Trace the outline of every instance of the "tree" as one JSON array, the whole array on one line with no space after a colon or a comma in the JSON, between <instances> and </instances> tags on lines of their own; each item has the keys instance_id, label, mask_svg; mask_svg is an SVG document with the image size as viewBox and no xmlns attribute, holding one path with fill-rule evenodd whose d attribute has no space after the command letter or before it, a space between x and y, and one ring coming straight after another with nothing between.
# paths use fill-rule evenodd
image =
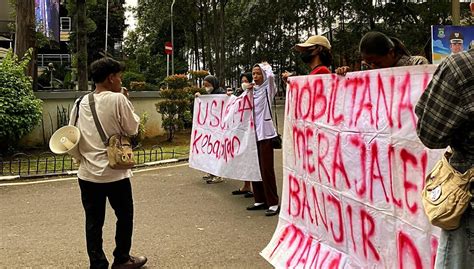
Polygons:
<instances>
[{"instance_id":1,"label":"tree","mask_svg":"<svg viewBox=\"0 0 474 269\"><path fill-rule=\"evenodd\" d=\"M34 9L35 5L34 0L26 0L22 1L15 1L16 23L15 52L18 57L21 57L31 48L32 59L28 66L26 70L27 74L32 77L34 82L32 87L36 87L37 75L36 52L36 37L35 16Z\"/></svg>"},{"instance_id":2,"label":"tree","mask_svg":"<svg viewBox=\"0 0 474 269\"><path fill-rule=\"evenodd\" d=\"M238 85L239 74L243 71L249 71L254 64L265 60L271 63L276 73L289 70L303 75L308 71L293 48L296 43L302 42L312 34L326 35L330 40L333 48L334 67L345 65L357 67L360 62L358 47L360 39L367 31L376 30L400 38L414 54L423 54L429 57L430 26L437 23L449 24L450 3L443 1L398 1L366 0L356 1L342 0L338 1L250 0L180 0L174 7L175 62L177 73L184 73L190 69L195 70L205 69L219 78L221 82L227 85ZM137 8L138 26L126 49L129 57L138 61L141 69L146 70L153 63L159 62L164 65L163 45L170 38L170 5L172 0L156 1L140 0ZM153 68L154 73L149 72L148 79L164 78L165 68ZM461 10L467 10L467 3L461 3Z\"/></svg>"},{"instance_id":3,"label":"tree","mask_svg":"<svg viewBox=\"0 0 474 269\"><path fill-rule=\"evenodd\" d=\"M88 91L88 79L87 48L87 43L86 12L86 0L76 0L77 20L76 18L77 40L77 60L78 82L78 86L80 91Z\"/></svg>"},{"instance_id":4,"label":"tree","mask_svg":"<svg viewBox=\"0 0 474 269\"><path fill-rule=\"evenodd\" d=\"M10 51L0 63L0 91L0 152L10 151L17 146L18 141L25 135L29 133L38 123L41 118L42 112L42 101L36 98L33 93L32 87L32 83L29 77L25 75L25 70L30 62L32 49L29 49L22 60Z\"/></svg>"},{"instance_id":5,"label":"tree","mask_svg":"<svg viewBox=\"0 0 474 269\"><path fill-rule=\"evenodd\" d=\"M187 77L184 75L173 75L166 78L165 81L168 85L170 89L165 89L160 92L161 96L164 100L155 105L157 110L162 116L162 126L168 133L168 141L172 142L176 131L184 127L184 119L182 115L189 114L189 104L188 97L189 93L187 89L186 89L189 83Z\"/></svg>"},{"instance_id":6,"label":"tree","mask_svg":"<svg viewBox=\"0 0 474 269\"><path fill-rule=\"evenodd\" d=\"M90 4L87 6L88 10L88 17L93 21L96 26L94 30L88 34L88 61L91 62L100 58L104 55L105 47L106 11L106 6L107 0L96 0L96 4ZM125 19L125 7L124 9L125 0L109 0L108 33L107 52L117 58L121 57L118 50L117 52L114 47L116 42L122 41L124 32L126 28Z\"/></svg>"}]
</instances>

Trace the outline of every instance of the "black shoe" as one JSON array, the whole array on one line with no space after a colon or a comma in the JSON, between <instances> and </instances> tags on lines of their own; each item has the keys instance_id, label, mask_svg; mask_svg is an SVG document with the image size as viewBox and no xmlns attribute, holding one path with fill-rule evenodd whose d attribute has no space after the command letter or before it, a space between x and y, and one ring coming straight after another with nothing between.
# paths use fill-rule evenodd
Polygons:
<instances>
[{"instance_id":1,"label":"black shoe","mask_svg":"<svg viewBox=\"0 0 474 269\"><path fill-rule=\"evenodd\" d=\"M130 256L129 260L127 262L119 264L115 263L116 262L113 263L111 268L114 269L133 269L142 267L147 261L147 258L144 256L137 256L139 257Z\"/></svg>"},{"instance_id":2,"label":"black shoe","mask_svg":"<svg viewBox=\"0 0 474 269\"><path fill-rule=\"evenodd\" d=\"M276 210L268 209L265 211L265 215L268 216L273 216L278 214L280 210L280 208L279 206Z\"/></svg>"},{"instance_id":3,"label":"black shoe","mask_svg":"<svg viewBox=\"0 0 474 269\"><path fill-rule=\"evenodd\" d=\"M254 196L253 192L249 191L245 193L244 196L246 198L250 198L254 197Z\"/></svg>"},{"instance_id":4,"label":"black shoe","mask_svg":"<svg viewBox=\"0 0 474 269\"><path fill-rule=\"evenodd\" d=\"M265 204L262 204L258 205L252 205L247 207L246 209L250 211L259 210L263 210L268 208L269 207Z\"/></svg>"},{"instance_id":5,"label":"black shoe","mask_svg":"<svg viewBox=\"0 0 474 269\"><path fill-rule=\"evenodd\" d=\"M248 193L251 191L248 191L239 189L237 190L232 191L232 195L243 195Z\"/></svg>"},{"instance_id":6,"label":"black shoe","mask_svg":"<svg viewBox=\"0 0 474 269\"><path fill-rule=\"evenodd\" d=\"M211 180L214 176L210 174L206 174L206 175L202 177L202 179L208 181L206 180Z\"/></svg>"}]
</instances>

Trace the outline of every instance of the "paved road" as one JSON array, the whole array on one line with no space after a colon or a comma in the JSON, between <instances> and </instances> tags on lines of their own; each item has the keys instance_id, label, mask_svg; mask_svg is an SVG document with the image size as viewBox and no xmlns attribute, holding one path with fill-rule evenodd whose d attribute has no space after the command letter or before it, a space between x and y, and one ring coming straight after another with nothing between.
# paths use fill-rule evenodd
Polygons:
<instances>
[{"instance_id":1,"label":"paved road","mask_svg":"<svg viewBox=\"0 0 474 269\"><path fill-rule=\"evenodd\" d=\"M231 180L218 184L210 185L200 179L204 173L191 169L184 163L168 167L161 167L154 170L135 173L132 183L135 202L135 222L132 254L146 255L149 259L147 268L272 268L259 254L269 241L277 224L278 217L265 217L263 212L249 212L244 208L253 203L253 199L240 196L231 196L231 191L240 187L242 182ZM88 264L84 234L84 218L80 200L80 192L75 179L60 181L50 181L26 185L0 186L0 268L87 268ZM108 205L104 234L104 249L110 261L112 259L115 216ZM281 194L282 167L281 150L277 150L275 158L277 179Z\"/></svg>"}]
</instances>

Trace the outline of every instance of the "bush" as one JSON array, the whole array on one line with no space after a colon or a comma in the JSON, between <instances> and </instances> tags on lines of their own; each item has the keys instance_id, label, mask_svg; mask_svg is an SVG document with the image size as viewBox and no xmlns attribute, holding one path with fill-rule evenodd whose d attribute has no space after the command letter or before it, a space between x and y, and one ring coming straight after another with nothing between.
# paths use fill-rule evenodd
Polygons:
<instances>
[{"instance_id":1,"label":"bush","mask_svg":"<svg viewBox=\"0 0 474 269\"><path fill-rule=\"evenodd\" d=\"M124 72L123 74L122 83L124 87L130 88L130 85L132 81L137 82L143 82L145 81L145 77L144 75L140 73L130 72Z\"/></svg>"},{"instance_id":2,"label":"bush","mask_svg":"<svg viewBox=\"0 0 474 269\"><path fill-rule=\"evenodd\" d=\"M130 85L129 89L133 91L143 91L145 87L145 82L132 81L131 83L130 81Z\"/></svg>"},{"instance_id":3,"label":"bush","mask_svg":"<svg viewBox=\"0 0 474 269\"><path fill-rule=\"evenodd\" d=\"M17 146L18 142L23 136L27 134L37 125L41 118L42 112L42 101L36 98L33 93L31 79L25 75L25 71L30 60L31 49L21 61L12 51L8 52L6 56L0 64L0 151L7 149L11 149Z\"/></svg>"},{"instance_id":4,"label":"bush","mask_svg":"<svg viewBox=\"0 0 474 269\"><path fill-rule=\"evenodd\" d=\"M146 83L143 90L146 91L158 91L161 89L158 86L150 83Z\"/></svg>"},{"instance_id":5,"label":"bush","mask_svg":"<svg viewBox=\"0 0 474 269\"><path fill-rule=\"evenodd\" d=\"M172 141L174 137L175 132L180 129L184 128L184 121L183 116L189 109L188 92L184 89L165 89L160 91L161 97L165 99L165 100L155 105L157 110L162 116L162 125L164 129L168 132L168 141Z\"/></svg>"},{"instance_id":6,"label":"bush","mask_svg":"<svg viewBox=\"0 0 474 269\"><path fill-rule=\"evenodd\" d=\"M130 88L129 89L133 91L158 91L160 90L158 86L154 85L149 83L143 82L132 81L130 84Z\"/></svg>"},{"instance_id":7,"label":"bush","mask_svg":"<svg viewBox=\"0 0 474 269\"><path fill-rule=\"evenodd\" d=\"M174 89L182 89L188 86L189 86L189 82L187 76L183 74L177 74L179 75L174 75L166 77L164 80L164 81L168 86L169 88Z\"/></svg>"},{"instance_id":8,"label":"bush","mask_svg":"<svg viewBox=\"0 0 474 269\"><path fill-rule=\"evenodd\" d=\"M148 122L149 116L147 112L145 112L141 115L140 120L140 122L137 135L133 136L132 139L132 144L136 146L141 146L141 142L145 139L146 127L146 123Z\"/></svg>"},{"instance_id":9,"label":"bush","mask_svg":"<svg viewBox=\"0 0 474 269\"><path fill-rule=\"evenodd\" d=\"M208 74L209 76L209 71L205 70L192 70L190 71L189 72L189 73L192 77L194 79L198 79L202 78L201 79L207 76Z\"/></svg>"}]
</instances>

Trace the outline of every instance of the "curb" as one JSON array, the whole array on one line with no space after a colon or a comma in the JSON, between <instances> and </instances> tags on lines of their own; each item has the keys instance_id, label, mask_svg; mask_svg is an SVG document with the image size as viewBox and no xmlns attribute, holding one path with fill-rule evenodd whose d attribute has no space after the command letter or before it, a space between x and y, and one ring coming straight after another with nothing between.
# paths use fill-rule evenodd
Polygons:
<instances>
[{"instance_id":1,"label":"curb","mask_svg":"<svg viewBox=\"0 0 474 269\"><path fill-rule=\"evenodd\" d=\"M0 176L0 182L15 181L26 179L38 179L55 178L59 178L65 176L73 176L77 175L78 170L74 170L70 171L67 171L59 173L55 173L38 175L18 175L4 176ZM138 171L142 168L148 168L152 166L157 166L169 164L173 163L186 162L190 158L186 157L184 158L179 158L169 159L158 161L150 162L137 165L133 168L132 167L133 171Z\"/></svg>"}]
</instances>

